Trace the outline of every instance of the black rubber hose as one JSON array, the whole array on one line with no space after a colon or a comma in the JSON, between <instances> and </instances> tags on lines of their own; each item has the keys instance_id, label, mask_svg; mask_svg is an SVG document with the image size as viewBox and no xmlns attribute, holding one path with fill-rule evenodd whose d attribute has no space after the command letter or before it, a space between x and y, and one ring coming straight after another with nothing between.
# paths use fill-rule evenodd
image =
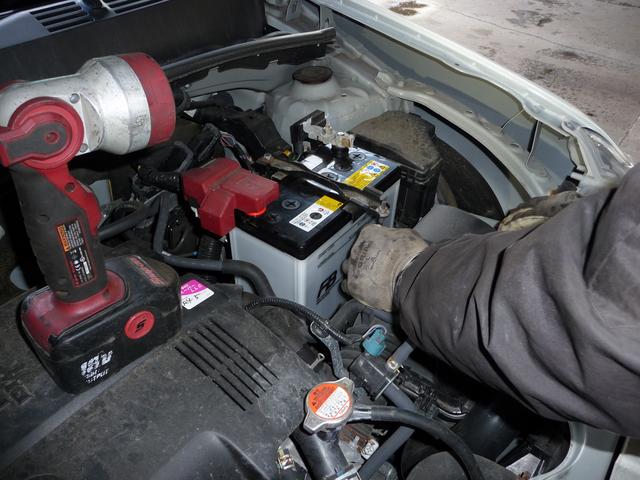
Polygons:
<instances>
[{"instance_id":1,"label":"black rubber hose","mask_svg":"<svg viewBox=\"0 0 640 480\"><path fill-rule=\"evenodd\" d=\"M387 323L392 323L393 319L390 313L375 309L361 303L354 299L352 299L342 305L329 321L332 326L338 330L343 331L351 324L355 321L357 315L363 313L367 313Z\"/></svg>"},{"instance_id":2,"label":"black rubber hose","mask_svg":"<svg viewBox=\"0 0 640 480\"><path fill-rule=\"evenodd\" d=\"M190 258L185 258L174 255L169 255L165 253L163 257L164 262L175 267L191 270L205 271L237 276L241 277L249 281L253 287L256 293L262 297L271 297L275 294L268 279L262 270L253 264L247 262L236 260L202 260Z\"/></svg>"},{"instance_id":3,"label":"black rubber hose","mask_svg":"<svg viewBox=\"0 0 640 480\"><path fill-rule=\"evenodd\" d=\"M301 304L286 299L275 297L257 298L245 306L245 310L249 312L263 306L273 306L286 309L292 312L305 320L309 324L314 323L318 325L322 330L343 344L350 345L354 342L350 337L335 329L329 324L327 320L312 310Z\"/></svg>"},{"instance_id":4,"label":"black rubber hose","mask_svg":"<svg viewBox=\"0 0 640 480\"><path fill-rule=\"evenodd\" d=\"M446 445L454 454L461 463L467 475L470 480L484 480L483 474L472 452L462 439L443 424L414 411L392 407L378 406L356 406L349 422L367 421L378 422L399 423L422 431L428 435Z\"/></svg>"},{"instance_id":5,"label":"black rubber hose","mask_svg":"<svg viewBox=\"0 0 640 480\"><path fill-rule=\"evenodd\" d=\"M152 247L154 252L163 256L164 257L169 255L165 255L163 246L165 233L166 231L171 209L176 205L177 200L176 196L168 193L162 193L160 196L158 217L156 222L156 226L153 237Z\"/></svg>"},{"instance_id":6,"label":"black rubber hose","mask_svg":"<svg viewBox=\"0 0 640 480\"><path fill-rule=\"evenodd\" d=\"M103 226L99 229L98 236L101 241L103 241L118 235L134 227L146 219L155 216L158 211L160 202L158 200L154 200L149 204L122 218Z\"/></svg>"},{"instance_id":7,"label":"black rubber hose","mask_svg":"<svg viewBox=\"0 0 640 480\"><path fill-rule=\"evenodd\" d=\"M495 461L502 452L517 438L519 433L506 414L510 412L502 398L498 397L489 402L478 402L467 415L453 427L454 431L463 438L475 454Z\"/></svg>"},{"instance_id":8,"label":"black rubber hose","mask_svg":"<svg viewBox=\"0 0 640 480\"><path fill-rule=\"evenodd\" d=\"M197 251L197 259L202 260L221 260L222 254L224 247L223 243L219 240L207 234L203 234L200 238ZM213 273L203 273L202 275L204 279L212 283L218 283L219 281L218 275Z\"/></svg>"},{"instance_id":9,"label":"black rubber hose","mask_svg":"<svg viewBox=\"0 0 640 480\"><path fill-rule=\"evenodd\" d=\"M363 465L359 471L359 474L362 480L367 480L373 477L383 464L410 439L414 432L414 429L405 426L401 426L385 441ZM403 392L392 382L383 392L383 396L397 407L416 412L417 408L408 396ZM404 364L414 349L408 342L403 342L394 352L390 357L400 364Z\"/></svg>"},{"instance_id":10,"label":"black rubber hose","mask_svg":"<svg viewBox=\"0 0 640 480\"><path fill-rule=\"evenodd\" d=\"M332 327L342 331L346 329L348 325L354 321L357 315L365 311L368 307L354 299L351 299L342 305L329 321Z\"/></svg>"},{"instance_id":11,"label":"black rubber hose","mask_svg":"<svg viewBox=\"0 0 640 480\"><path fill-rule=\"evenodd\" d=\"M222 254L223 246L222 242L208 235L202 235L199 245L198 250L198 258L205 260L220 260Z\"/></svg>"},{"instance_id":12,"label":"black rubber hose","mask_svg":"<svg viewBox=\"0 0 640 480\"><path fill-rule=\"evenodd\" d=\"M398 364L404 364L409 357L412 352L413 352L414 348L411 344L405 341L394 351L390 358L394 359Z\"/></svg>"},{"instance_id":13,"label":"black rubber hose","mask_svg":"<svg viewBox=\"0 0 640 480\"><path fill-rule=\"evenodd\" d=\"M314 480L325 480L337 478L349 471L353 468L346 459L338 443L338 431L328 432L319 432L315 434L310 434L298 428L292 435L293 440L299 448L305 460L305 464L308 468Z\"/></svg>"},{"instance_id":14,"label":"black rubber hose","mask_svg":"<svg viewBox=\"0 0 640 480\"><path fill-rule=\"evenodd\" d=\"M199 72L213 68L225 63L241 59L280 51L284 49L295 49L329 43L333 41L336 35L335 28L331 27L321 30L283 35L278 37L262 38L237 44L198 54L161 66L171 82L187 77Z\"/></svg>"},{"instance_id":15,"label":"black rubber hose","mask_svg":"<svg viewBox=\"0 0 640 480\"><path fill-rule=\"evenodd\" d=\"M358 472L360 476L361 480L367 480L374 477L382 465L390 459L392 455L402 447L410 438L414 434L414 429L406 426L400 426L389 437L371 456L363 465ZM399 389L396 385L392 383L384 390L383 394L385 398L398 407L406 410L417 411L416 407L407 395Z\"/></svg>"},{"instance_id":16,"label":"black rubber hose","mask_svg":"<svg viewBox=\"0 0 640 480\"><path fill-rule=\"evenodd\" d=\"M158 217L154 234L153 243L153 248L154 252L162 256L163 261L168 264L173 266L190 270L206 271L239 276L248 280L252 285L257 294L261 296L273 297L275 294L268 279L262 270L250 263L236 260L204 260L185 258L169 254L163 251L163 244L164 236L167 226L170 210L175 201L175 196L170 194L165 193L161 197Z\"/></svg>"}]
</instances>

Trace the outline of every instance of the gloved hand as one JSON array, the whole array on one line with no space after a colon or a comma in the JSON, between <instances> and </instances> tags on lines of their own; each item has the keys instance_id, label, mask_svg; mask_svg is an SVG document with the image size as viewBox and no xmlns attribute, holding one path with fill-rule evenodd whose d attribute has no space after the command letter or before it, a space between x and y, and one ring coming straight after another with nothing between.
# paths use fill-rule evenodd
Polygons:
<instances>
[{"instance_id":1,"label":"gloved hand","mask_svg":"<svg viewBox=\"0 0 640 480\"><path fill-rule=\"evenodd\" d=\"M427 247L427 243L415 232L410 229L395 229L383 227L379 225L367 225L361 231L350 253L349 259L344 262L343 269L347 277L342 286L345 291L359 301L371 307L391 312L393 305L393 292L399 275L409 264L413 259Z\"/></svg>"},{"instance_id":2,"label":"gloved hand","mask_svg":"<svg viewBox=\"0 0 640 480\"><path fill-rule=\"evenodd\" d=\"M498 231L514 231L536 226L541 224L570 204L579 197L575 191L564 191L564 192L533 198L510 211L507 215L500 223L498 227Z\"/></svg>"}]
</instances>

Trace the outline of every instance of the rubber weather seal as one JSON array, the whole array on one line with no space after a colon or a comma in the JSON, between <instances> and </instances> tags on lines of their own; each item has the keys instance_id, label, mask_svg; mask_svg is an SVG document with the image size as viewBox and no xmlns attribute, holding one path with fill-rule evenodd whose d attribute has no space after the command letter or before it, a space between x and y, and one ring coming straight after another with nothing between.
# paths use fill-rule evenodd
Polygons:
<instances>
[{"instance_id":1,"label":"rubber weather seal","mask_svg":"<svg viewBox=\"0 0 640 480\"><path fill-rule=\"evenodd\" d=\"M182 59L166 64L162 67L169 80L173 82L202 71L217 67L226 63L243 59L248 57L267 54L283 50L330 43L336 39L336 30L332 27L313 31L270 37L265 37L250 41L213 50Z\"/></svg>"}]
</instances>

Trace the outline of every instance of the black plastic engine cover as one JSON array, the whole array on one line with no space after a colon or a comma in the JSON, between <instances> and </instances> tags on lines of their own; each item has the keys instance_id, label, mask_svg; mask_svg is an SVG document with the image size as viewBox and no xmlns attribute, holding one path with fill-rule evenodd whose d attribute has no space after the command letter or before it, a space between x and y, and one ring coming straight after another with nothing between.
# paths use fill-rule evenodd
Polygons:
<instances>
[{"instance_id":1,"label":"black plastic engine cover","mask_svg":"<svg viewBox=\"0 0 640 480\"><path fill-rule=\"evenodd\" d=\"M211 287L215 294L191 310L184 310L183 330L172 340L126 368L102 384L80 395L71 395L60 391L39 364L20 336L15 324L16 302L11 302L0 309L0 386L0 478L29 478L38 474L54 475L46 478L136 479L149 478L185 479L214 478L277 478L276 461L277 446L302 422L304 395L320 379L300 358L258 320L244 311L239 301L225 288Z\"/></svg>"}]
</instances>

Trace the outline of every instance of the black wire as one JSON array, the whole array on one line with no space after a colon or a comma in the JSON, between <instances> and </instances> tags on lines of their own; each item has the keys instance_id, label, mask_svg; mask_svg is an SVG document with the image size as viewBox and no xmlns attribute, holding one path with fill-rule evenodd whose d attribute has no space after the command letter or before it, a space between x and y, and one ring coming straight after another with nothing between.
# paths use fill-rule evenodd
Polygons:
<instances>
[{"instance_id":1,"label":"black wire","mask_svg":"<svg viewBox=\"0 0 640 480\"><path fill-rule=\"evenodd\" d=\"M307 307L293 301L277 297L266 297L256 299L245 305L245 310L249 312L263 306L272 306L284 308L296 314L305 320L308 324L315 323L324 332L334 338L339 342L346 345L350 345L354 343L353 339L332 327L326 319Z\"/></svg>"},{"instance_id":2,"label":"black wire","mask_svg":"<svg viewBox=\"0 0 640 480\"><path fill-rule=\"evenodd\" d=\"M420 413L394 407L382 406L356 406L349 422L365 421L397 423L410 426L422 431L430 436L446 445L455 455L462 465L467 475L470 480L484 480L484 476L472 452L463 439L443 424Z\"/></svg>"},{"instance_id":3,"label":"black wire","mask_svg":"<svg viewBox=\"0 0 640 480\"><path fill-rule=\"evenodd\" d=\"M122 218L103 226L99 229L98 236L101 241L106 240L122 233L134 227L144 220L156 215L158 211L160 203L158 199L154 199L149 205L145 206Z\"/></svg>"},{"instance_id":4,"label":"black wire","mask_svg":"<svg viewBox=\"0 0 640 480\"><path fill-rule=\"evenodd\" d=\"M221 137L221 133L219 129L214 125L210 123L206 123L203 128L201 132L209 131L213 133L213 135L209 143L203 148L198 152L197 159L197 165L199 165L209 158L216 144L220 141Z\"/></svg>"}]
</instances>

